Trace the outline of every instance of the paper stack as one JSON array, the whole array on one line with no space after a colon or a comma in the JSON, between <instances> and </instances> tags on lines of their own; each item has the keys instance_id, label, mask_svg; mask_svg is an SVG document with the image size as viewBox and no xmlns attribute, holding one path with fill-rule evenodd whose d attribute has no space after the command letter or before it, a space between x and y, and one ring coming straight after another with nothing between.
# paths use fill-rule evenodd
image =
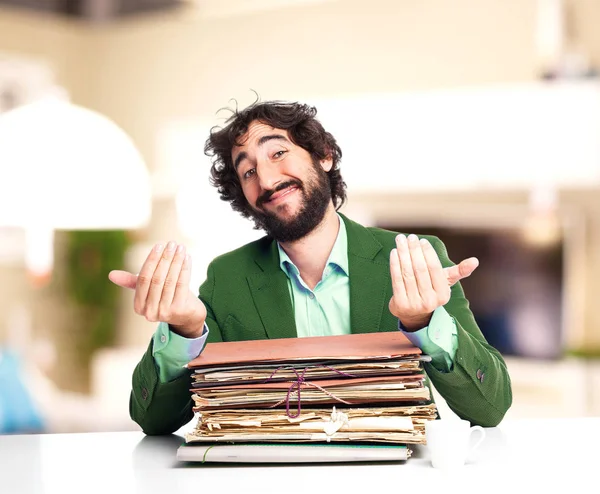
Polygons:
<instances>
[{"instance_id":1,"label":"paper stack","mask_svg":"<svg viewBox=\"0 0 600 494\"><path fill-rule=\"evenodd\" d=\"M405 445L425 443L425 422L436 418L436 407L431 402L429 388L424 384L425 376L421 362L428 359L398 331L340 336L216 343L208 344L201 355L187 366L194 370L191 388L195 411L200 414L194 431L186 435L186 443L276 444L327 443L331 444L396 445L406 460L411 453Z\"/></svg>"}]
</instances>

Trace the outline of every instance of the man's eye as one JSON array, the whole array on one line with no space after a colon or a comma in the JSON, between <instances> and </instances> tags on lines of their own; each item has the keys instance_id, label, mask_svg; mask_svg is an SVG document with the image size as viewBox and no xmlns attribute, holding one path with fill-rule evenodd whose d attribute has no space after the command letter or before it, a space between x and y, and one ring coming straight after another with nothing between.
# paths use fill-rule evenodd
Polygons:
<instances>
[{"instance_id":1,"label":"man's eye","mask_svg":"<svg viewBox=\"0 0 600 494\"><path fill-rule=\"evenodd\" d=\"M286 151L285 150L282 150L277 152L272 157L276 159L279 158L284 155Z\"/></svg>"},{"instance_id":2,"label":"man's eye","mask_svg":"<svg viewBox=\"0 0 600 494\"><path fill-rule=\"evenodd\" d=\"M255 169L253 168L247 171L243 174L243 178L246 179L250 178L255 172Z\"/></svg>"}]
</instances>

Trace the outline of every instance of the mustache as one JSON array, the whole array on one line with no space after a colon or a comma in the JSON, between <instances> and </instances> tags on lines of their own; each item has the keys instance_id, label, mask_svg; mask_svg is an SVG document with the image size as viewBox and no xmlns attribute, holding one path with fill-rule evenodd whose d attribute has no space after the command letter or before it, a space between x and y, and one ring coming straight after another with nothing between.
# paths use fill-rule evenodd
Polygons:
<instances>
[{"instance_id":1,"label":"mustache","mask_svg":"<svg viewBox=\"0 0 600 494\"><path fill-rule=\"evenodd\" d=\"M257 199L256 204L257 207L262 207L264 203L269 201L274 194L289 187L294 186L301 190L302 188L302 181L293 179L286 182L280 184L273 189L266 191Z\"/></svg>"}]
</instances>

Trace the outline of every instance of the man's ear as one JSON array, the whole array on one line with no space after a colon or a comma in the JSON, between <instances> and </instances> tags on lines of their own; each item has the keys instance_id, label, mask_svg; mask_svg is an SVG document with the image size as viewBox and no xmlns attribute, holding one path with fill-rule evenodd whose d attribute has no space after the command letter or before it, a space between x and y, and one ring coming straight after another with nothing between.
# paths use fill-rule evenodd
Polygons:
<instances>
[{"instance_id":1,"label":"man's ear","mask_svg":"<svg viewBox=\"0 0 600 494\"><path fill-rule=\"evenodd\" d=\"M333 159L329 156L324 159L320 160L321 167L322 167L325 172L329 172L332 169L333 165Z\"/></svg>"}]
</instances>

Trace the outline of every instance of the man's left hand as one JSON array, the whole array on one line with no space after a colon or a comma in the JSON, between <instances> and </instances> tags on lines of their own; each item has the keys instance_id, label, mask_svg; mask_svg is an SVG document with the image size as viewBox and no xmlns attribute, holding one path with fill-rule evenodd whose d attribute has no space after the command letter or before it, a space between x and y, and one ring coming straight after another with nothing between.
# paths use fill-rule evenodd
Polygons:
<instances>
[{"instance_id":1,"label":"man's left hand","mask_svg":"<svg viewBox=\"0 0 600 494\"><path fill-rule=\"evenodd\" d=\"M396 248L390 252L390 268L393 291L393 295L389 303L389 310L402 324L409 331L418 330L428 325L433 312L439 307L444 305L449 301L451 293L451 286L461 279L469 276L478 267L478 261L475 257L463 260L460 264L444 269L437 254L431 244L425 239L419 239L416 235L412 234L407 237L401 234L396 237Z\"/></svg>"}]
</instances>

